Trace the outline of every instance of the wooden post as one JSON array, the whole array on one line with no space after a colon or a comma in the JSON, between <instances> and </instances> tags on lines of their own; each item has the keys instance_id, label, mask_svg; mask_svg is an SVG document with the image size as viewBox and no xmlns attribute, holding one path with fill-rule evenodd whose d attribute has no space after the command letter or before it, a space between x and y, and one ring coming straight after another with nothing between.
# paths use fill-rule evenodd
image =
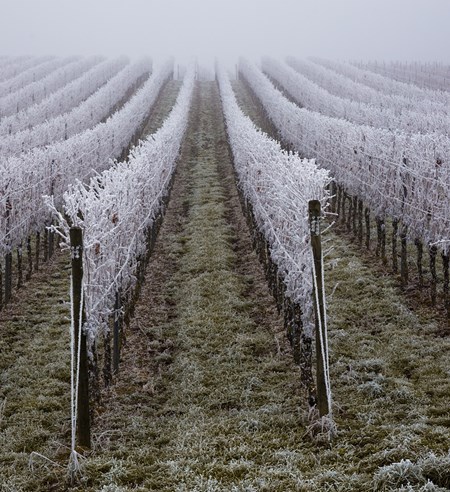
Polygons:
<instances>
[{"instance_id":1,"label":"wooden post","mask_svg":"<svg viewBox=\"0 0 450 492\"><path fill-rule=\"evenodd\" d=\"M433 306L436 305L437 291L437 280L436 265L437 247L434 245L430 245L429 248L430 265L431 279L430 287L431 291L431 301Z\"/></svg>"},{"instance_id":2,"label":"wooden post","mask_svg":"<svg viewBox=\"0 0 450 492\"><path fill-rule=\"evenodd\" d=\"M375 252L376 256L380 256L384 265L387 261L386 256L386 240L385 223L384 218L376 217L377 233L377 244Z\"/></svg>"},{"instance_id":3,"label":"wooden post","mask_svg":"<svg viewBox=\"0 0 450 492\"><path fill-rule=\"evenodd\" d=\"M422 265L423 257L423 246L422 242L418 239L416 239L415 242L416 247L417 251L417 264L418 272L419 288L423 288L423 263Z\"/></svg>"},{"instance_id":4,"label":"wooden post","mask_svg":"<svg viewBox=\"0 0 450 492\"><path fill-rule=\"evenodd\" d=\"M119 294L120 293L116 292L115 306L114 321L113 344L113 374L117 374L119 369L120 353L120 317L119 313L120 305Z\"/></svg>"},{"instance_id":5,"label":"wooden post","mask_svg":"<svg viewBox=\"0 0 450 492\"><path fill-rule=\"evenodd\" d=\"M337 205L337 185L335 181L331 181L330 185L331 203L330 201L331 207L331 211L334 213L336 213Z\"/></svg>"},{"instance_id":6,"label":"wooden post","mask_svg":"<svg viewBox=\"0 0 450 492\"><path fill-rule=\"evenodd\" d=\"M8 304L11 298L12 292L12 253L9 251L5 256L5 274L4 285L5 283L4 292L4 305Z\"/></svg>"},{"instance_id":7,"label":"wooden post","mask_svg":"<svg viewBox=\"0 0 450 492\"><path fill-rule=\"evenodd\" d=\"M349 202L349 206L347 220L346 226L348 232L351 232L352 227L352 223L353 219L352 219L354 211L353 207L353 203L354 203L351 195L348 195Z\"/></svg>"},{"instance_id":8,"label":"wooden post","mask_svg":"<svg viewBox=\"0 0 450 492\"><path fill-rule=\"evenodd\" d=\"M327 370L328 366L327 337L325 319L325 314L324 295L321 235L320 227L321 209L320 201L314 200L309 202L309 218L314 265L315 273L314 271L316 289L314 289L314 299L315 317L317 372L317 404L320 417L330 414L330 405L327 388Z\"/></svg>"},{"instance_id":9,"label":"wooden post","mask_svg":"<svg viewBox=\"0 0 450 492\"><path fill-rule=\"evenodd\" d=\"M442 252L443 271L444 277L443 289L444 305L447 312L447 317L450 318L450 310L449 287L449 264L450 256L444 252Z\"/></svg>"},{"instance_id":10,"label":"wooden post","mask_svg":"<svg viewBox=\"0 0 450 492\"><path fill-rule=\"evenodd\" d=\"M12 252L9 247L5 256L5 268L4 291L4 305L8 304L10 300L12 293ZM6 201L6 211L5 215L6 221L6 237L10 236L10 218L12 207L9 197ZM11 237L9 237L7 244L10 245L11 243Z\"/></svg>"},{"instance_id":11,"label":"wooden post","mask_svg":"<svg viewBox=\"0 0 450 492\"><path fill-rule=\"evenodd\" d=\"M336 206L337 208L336 212L338 217L337 216L337 220L339 220L341 215L342 199L342 190L341 186L337 186L337 196L336 200L337 204Z\"/></svg>"},{"instance_id":12,"label":"wooden post","mask_svg":"<svg viewBox=\"0 0 450 492\"><path fill-rule=\"evenodd\" d=\"M369 208L365 208L364 214L365 214L366 235L366 249L369 250L370 250L370 212Z\"/></svg>"},{"instance_id":13,"label":"wooden post","mask_svg":"<svg viewBox=\"0 0 450 492\"><path fill-rule=\"evenodd\" d=\"M95 340L90 348L91 355L88 359L88 364L89 386L88 384L89 392L89 396L94 405L100 403L100 391L99 374L98 355L97 344Z\"/></svg>"},{"instance_id":14,"label":"wooden post","mask_svg":"<svg viewBox=\"0 0 450 492\"><path fill-rule=\"evenodd\" d=\"M284 321L284 325L287 337L291 346L292 347L293 347L292 324L293 315L292 310L292 304L290 298L286 297L285 295L283 309ZM294 362L295 360L295 353L294 355Z\"/></svg>"},{"instance_id":15,"label":"wooden post","mask_svg":"<svg viewBox=\"0 0 450 492\"><path fill-rule=\"evenodd\" d=\"M43 244L44 256L43 261L46 262L48 261L49 257L48 253L49 249L49 231L45 226L44 233L44 246Z\"/></svg>"},{"instance_id":16,"label":"wooden post","mask_svg":"<svg viewBox=\"0 0 450 492\"><path fill-rule=\"evenodd\" d=\"M4 309L3 308L3 267L1 263L0 264L0 310Z\"/></svg>"},{"instance_id":17,"label":"wooden post","mask_svg":"<svg viewBox=\"0 0 450 492\"><path fill-rule=\"evenodd\" d=\"M104 347L104 363L103 368L104 386L109 387L112 382L112 365L111 342L111 330L107 330L105 334L103 339ZM111 319L110 324L111 326Z\"/></svg>"},{"instance_id":18,"label":"wooden post","mask_svg":"<svg viewBox=\"0 0 450 492\"><path fill-rule=\"evenodd\" d=\"M381 246L381 240L382 232L381 228L382 220L378 217L376 217L377 235L377 244L375 252L376 256L380 256Z\"/></svg>"},{"instance_id":19,"label":"wooden post","mask_svg":"<svg viewBox=\"0 0 450 492\"><path fill-rule=\"evenodd\" d=\"M26 276L27 281L31 279L33 267L32 260L32 251L31 242L31 238L30 234L27 238L27 254L28 268Z\"/></svg>"},{"instance_id":20,"label":"wooden post","mask_svg":"<svg viewBox=\"0 0 450 492\"><path fill-rule=\"evenodd\" d=\"M397 243L398 229L398 219L394 218L392 224L393 228L392 237L392 266L393 272L395 275L398 271Z\"/></svg>"},{"instance_id":21,"label":"wooden post","mask_svg":"<svg viewBox=\"0 0 450 492\"><path fill-rule=\"evenodd\" d=\"M35 254L35 270L36 272L39 271L40 255L40 232L37 232L36 235Z\"/></svg>"},{"instance_id":22,"label":"wooden post","mask_svg":"<svg viewBox=\"0 0 450 492\"><path fill-rule=\"evenodd\" d=\"M90 418L89 397L89 378L88 369L87 338L82 326L84 319L84 310L82 304L83 256L83 249L82 230L78 227L72 227L70 230L71 254L72 278L73 325L75 330L75 350L78 350L78 345L80 342L80 360L75 362L79 364L78 400L77 417L77 444L84 448L91 448Z\"/></svg>"},{"instance_id":23,"label":"wooden post","mask_svg":"<svg viewBox=\"0 0 450 492\"><path fill-rule=\"evenodd\" d=\"M20 243L17 249L17 288L19 289L22 287L23 283L23 269L22 262L23 258L22 251L22 243Z\"/></svg>"},{"instance_id":24,"label":"wooden post","mask_svg":"<svg viewBox=\"0 0 450 492\"><path fill-rule=\"evenodd\" d=\"M345 204L347 195L345 191L343 189L342 193L341 212L341 220L343 225L345 226L346 222L346 215Z\"/></svg>"},{"instance_id":25,"label":"wooden post","mask_svg":"<svg viewBox=\"0 0 450 492\"><path fill-rule=\"evenodd\" d=\"M54 233L53 231L49 231L48 234L48 258L51 259L53 255L54 251Z\"/></svg>"},{"instance_id":26,"label":"wooden post","mask_svg":"<svg viewBox=\"0 0 450 492\"><path fill-rule=\"evenodd\" d=\"M357 225L358 205L358 199L356 195L353 198L353 210L352 225L353 233L356 238L357 235Z\"/></svg>"},{"instance_id":27,"label":"wooden post","mask_svg":"<svg viewBox=\"0 0 450 492\"><path fill-rule=\"evenodd\" d=\"M358 207L358 239L359 247L362 248L363 240L363 208L364 208L362 200L359 200Z\"/></svg>"},{"instance_id":28,"label":"wooden post","mask_svg":"<svg viewBox=\"0 0 450 492\"><path fill-rule=\"evenodd\" d=\"M408 271L407 250L407 226L402 225L400 236L401 240L401 260L400 264L401 274L401 280L402 288L406 288L408 283L409 275Z\"/></svg>"}]
</instances>

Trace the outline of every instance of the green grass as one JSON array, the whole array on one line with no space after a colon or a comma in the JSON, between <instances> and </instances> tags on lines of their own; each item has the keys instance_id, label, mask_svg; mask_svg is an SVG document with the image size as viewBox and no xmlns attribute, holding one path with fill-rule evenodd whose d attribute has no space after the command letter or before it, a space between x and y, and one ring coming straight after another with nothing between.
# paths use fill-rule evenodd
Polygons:
<instances>
[{"instance_id":1,"label":"green grass","mask_svg":"<svg viewBox=\"0 0 450 492\"><path fill-rule=\"evenodd\" d=\"M45 460L32 453L39 453L53 458L66 452L65 447L68 438L70 409L69 398L70 367L69 329L68 280L67 257L57 253L48 267L47 275L36 273L25 289L16 293L10 306L1 313L0 364L0 401L1 405L0 440L0 490L36 490L29 464L32 457L32 462L45 463Z\"/></svg>"}]
</instances>

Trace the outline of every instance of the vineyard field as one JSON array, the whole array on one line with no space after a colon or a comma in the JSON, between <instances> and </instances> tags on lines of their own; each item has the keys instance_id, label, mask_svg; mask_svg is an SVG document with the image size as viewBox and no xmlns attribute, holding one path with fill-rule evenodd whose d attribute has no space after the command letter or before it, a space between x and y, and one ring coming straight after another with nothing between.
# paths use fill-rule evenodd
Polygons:
<instances>
[{"instance_id":1,"label":"vineyard field","mask_svg":"<svg viewBox=\"0 0 450 492\"><path fill-rule=\"evenodd\" d=\"M450 217L449 68L441 64L337 62L320 58L240 59L232 66L216 59L214 68L167 59L114 57L4 57L0 58L0 159L0 492L114 492L137 491L189 492L450 491L450 300L449 293Z\"/></svg>"}]
</instances>

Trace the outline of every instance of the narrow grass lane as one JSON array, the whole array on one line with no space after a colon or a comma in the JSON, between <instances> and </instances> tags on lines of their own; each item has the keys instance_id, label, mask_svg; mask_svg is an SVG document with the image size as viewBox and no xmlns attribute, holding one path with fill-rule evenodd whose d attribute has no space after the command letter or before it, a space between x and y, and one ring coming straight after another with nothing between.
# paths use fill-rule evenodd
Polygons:
<instances>
[{"instance_id":1,"label":"narrow grass lane","mask_svg":"<svg viewBox=\"0 0 450 492\"><path fill-rule=\"evenodd\" d=\"M197 89L190 125L169 207L153 258L149 265L144 290L128 340L122 372L105 414L101 418L99 433L117 427L100 446L98 454L88 462L84 487L95 490L101 485L109 484L142 490L175 491L210 490L245 490L257 486L256 490L288 490L294 482L286 465L286 454L297 448L304 432L300 420L298 387L299 373L285 344L283 330L267 288L241 212L228 152L217 88L214 83L200 83ZM140 384L135 383L140 373Z\"/></svg>"}]
</instances>

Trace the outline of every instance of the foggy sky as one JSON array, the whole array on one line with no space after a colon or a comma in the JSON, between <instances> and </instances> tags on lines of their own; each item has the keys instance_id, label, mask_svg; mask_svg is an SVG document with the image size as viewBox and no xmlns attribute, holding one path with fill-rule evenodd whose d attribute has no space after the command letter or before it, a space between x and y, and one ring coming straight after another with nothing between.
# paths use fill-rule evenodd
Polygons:
<instances>
[{"instance_id":1,"label":"foggy sky","mask_svg":"<svg viewBox=\"0 0 450 492\"><path fill-rule=\"evenodd\" d=\"M262 54L307 56L314 55L340 59L435 60L450 63L450 0L17 0L0 0L0 54L101 54L108 55L125 54L132 55L149 54L156 58L171 54L181 59L194 55L204 57L220 56L230 58L242 54L256 57Z\"/></svg>"}]
</instances>

